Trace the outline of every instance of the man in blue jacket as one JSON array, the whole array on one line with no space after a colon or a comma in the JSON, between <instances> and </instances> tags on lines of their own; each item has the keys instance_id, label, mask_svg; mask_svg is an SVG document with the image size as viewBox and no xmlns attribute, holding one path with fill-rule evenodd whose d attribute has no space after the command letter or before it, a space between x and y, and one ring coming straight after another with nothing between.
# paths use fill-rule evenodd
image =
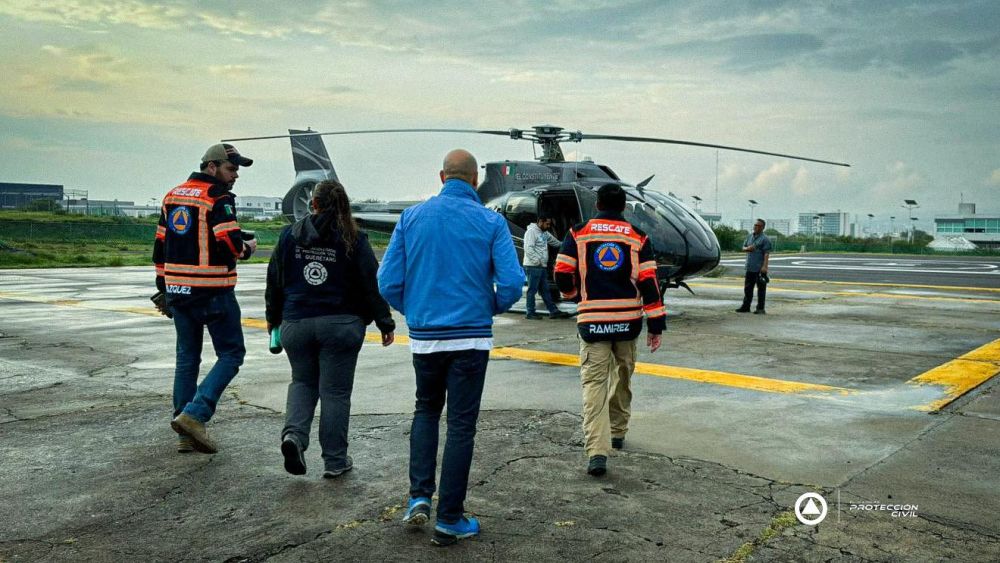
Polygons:
<instances>
[{"instance_id":1,"label":"man in blue jacket","mask_svg":"<svg viewBox=\"0 0 1000 563\"><path fill-rule=\"evenodd\" d=\"M444 185L440 194L401 213L378 273L379 290L391 306L406 316L416 377L416 403L410 438L410 500L403 520L412 526L427 523L434 494L439 418L447 400L447 437L443 456L436 525L432 544L447 545L479 533L479 520L464 516L464 503L487 364L492 344L492 317L508 310L520 297L524 278L504 217L483 207L474 187L478 180L478 163L468 151L452 150L445 158L440 177Z\"/></svg>"}]
</instances>

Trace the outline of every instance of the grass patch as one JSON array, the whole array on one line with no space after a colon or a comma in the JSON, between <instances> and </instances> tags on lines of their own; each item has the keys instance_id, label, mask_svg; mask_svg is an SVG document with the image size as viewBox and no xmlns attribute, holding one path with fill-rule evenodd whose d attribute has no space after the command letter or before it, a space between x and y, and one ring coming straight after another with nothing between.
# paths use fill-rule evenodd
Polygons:
<instances>
[{"instance_id":1,"label":"grass patch","mask_svg":"<svg viewBox=\"0 0 1000 563\"><path fill-rule=\"evenodd\" d=\"M33 242L0 246L0 269L91 267L152 266L152 243L133 244L71 243L47 243ZM249 260L250 263L267 263L269 258L258 255ZM270 250L263 245L259 250Z\"/></svg>"},{"instance_id":2,"label":"grass patch","mask_svg":"<svg viewBox=\"0 0 1000 563\"><path fill-rule=\"evenodd\" d=\"M764 545L774 537L780 534L786 529L796 525L797 520L793 512L783 512L772 519L768 526L752 541L745 543L727 558L719 560L719 563L745 563L749 557L751 557L755 550Z\"/></svg>"}]
</instances>

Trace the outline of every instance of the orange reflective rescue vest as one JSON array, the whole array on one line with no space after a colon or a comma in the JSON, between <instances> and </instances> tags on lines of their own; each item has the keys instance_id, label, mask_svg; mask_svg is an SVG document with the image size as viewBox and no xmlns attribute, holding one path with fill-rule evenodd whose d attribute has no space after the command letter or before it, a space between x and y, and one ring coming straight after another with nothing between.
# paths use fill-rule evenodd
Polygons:
<instances>
[{"instance_id":1,"label":"orange reflective rescue vest","mask_svg":"<svg viewBox=\"0 0 1000 563\"><path fill-rule=\"evenodd\" d=\"M236 261L244 252L242 233L236 217L234 196L227 187L216 183L213 176L195 172L187 181L171 190L164 198L155 238L153 258L156 269L156 287L167 294L168 302L176 304L209 294L231 291L237 283Z\"/></svg>"},{"instance_id":2,"label":"orange reflective rescue vest","mask_svg":"<svg viewBox=\"0 0 1000 563\"><path fill-rule=\"evenodd\" d=\"M564 240L556 261L554 278L564 299L579 299L577 322L581 338L586 342L631 340L637 338L642 328L642 316L646 315L648 331L652 334L661 334L665 327L665 310L660 295L656 275L656 264L648 237L617 214L602 212L588 222L574 226Z\"/></svg>"}]
</instances>

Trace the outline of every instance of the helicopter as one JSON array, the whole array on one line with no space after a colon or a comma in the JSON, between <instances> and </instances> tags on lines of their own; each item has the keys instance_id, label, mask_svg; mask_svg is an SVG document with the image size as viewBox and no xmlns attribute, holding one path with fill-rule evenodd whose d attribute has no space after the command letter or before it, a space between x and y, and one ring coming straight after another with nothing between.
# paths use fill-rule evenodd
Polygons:
<instances>
[{"instance_id":1,"label":"helicopter","mask_svg":"<svg viewBox=\"0 0 1000 563\"><path fill-rule=\"evenodd\" d=\"M610 183L623 186L627 198L624 218L647 234L653 247L661 295L666 289L682 287L693 293L685 281L705 274L717 266L721 257L720 245L712 229L701 216L674 196L647 188L654 175L634 185L624 181L608 166L587 159L567 162L560 143L593 140L675 144L752 153L840 166L849 164L778 153L714 144L651 137L587 134L551 125L539 125L528 130L416 129L382 129L322 132L289 129L289 134L223 140L229 142L284 138L290 139L296 178L282 201L282 213L293 222L309 214L312 189L319 181L339 178L321 137L341 135L421 133L469 133L506 136L514 140L528 140L541 149L536 161L506 160L484 164L485 178L476 189L482 204L505 217L519 257L523 257L523 237L528 226L541 214L553 219L552 234L562 240L573 225L590 220L596 213L597 188ZM353 217L362 228L391 235L402 210L420 202L389 202L380 204L352 204ZM551 290L555 252L550 252L549 278Z\"/></svg>"}]
</instances>

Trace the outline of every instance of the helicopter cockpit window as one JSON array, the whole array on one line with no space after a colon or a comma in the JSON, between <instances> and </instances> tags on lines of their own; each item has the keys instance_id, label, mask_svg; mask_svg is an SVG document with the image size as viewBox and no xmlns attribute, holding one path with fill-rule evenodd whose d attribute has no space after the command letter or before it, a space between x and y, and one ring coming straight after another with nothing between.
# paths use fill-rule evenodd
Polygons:
<instances>
[{"instance_id":1,"label":"helicopter cockpit window","mask_svg":"<svg viewBox=\"0 0 1000 563\"><path fill-rule=\"evenodd\" d=\"M537 196L533 193L514 193L509 196L504 207L504 214L508 220L522 227L525 227L537 219Z\"/></svg>"},{"instance_id":2,"label":"helicopter cockpit window","mask_svg":"<svg viewBox=\"0 0 1000 563\"><path fill-rule=\"evenodd\" d=\"M504 208L506 204L509 194L504 194L489 201L484 205L486 208L501 214L504 212Z\"/></svg>"},{"instance_id":3,"label":"helicopter cockpit window","mask_svg":"<svg viewBox=\"0 0 1000 563\"><path fill-rule=\"evenodd\" d=\"M656 203L652 201L645 201L632 190L626 189L626 207L624 213L625 219L646 233L660 262L675 263L680 263L687 254L686 245L682 231L665 214L657 212Z\"/></svg>"}]
</instances>

